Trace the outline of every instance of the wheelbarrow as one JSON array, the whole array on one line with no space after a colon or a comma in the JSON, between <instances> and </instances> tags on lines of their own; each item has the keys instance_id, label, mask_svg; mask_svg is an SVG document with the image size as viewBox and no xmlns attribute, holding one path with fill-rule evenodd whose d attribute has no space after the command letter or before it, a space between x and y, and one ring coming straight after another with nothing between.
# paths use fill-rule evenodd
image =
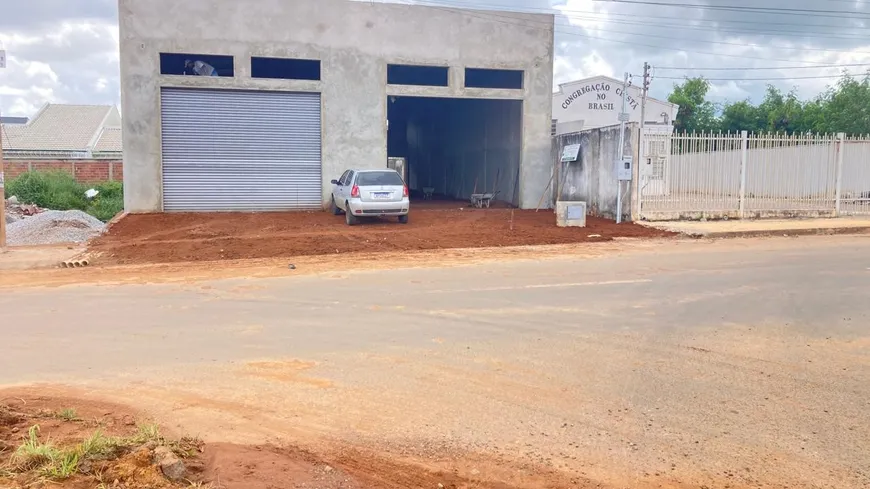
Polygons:
<instances>
[{"instance_id":1,"label":"wheelbarrow","mask_svg":"<svg viewBox=\"0 0 870 489\"><path fill-rule=\"evenodd\" d=\"M489 208L492 200L495 198L498 192L492 193L479 193L471 194L470 199L472 207L481 208Z\"/></svg>"}]
</instances>

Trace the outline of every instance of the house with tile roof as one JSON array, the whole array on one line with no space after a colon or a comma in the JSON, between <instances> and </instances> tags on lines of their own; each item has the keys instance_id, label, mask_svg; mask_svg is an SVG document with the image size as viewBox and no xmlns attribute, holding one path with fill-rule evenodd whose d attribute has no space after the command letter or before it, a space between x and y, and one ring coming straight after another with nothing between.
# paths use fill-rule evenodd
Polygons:
<instances>
[{"instance_id":1,"label":"house with tile roof","mask_svg":"<svg viewBox=\"0 0 870 489\"><path fill-rule=\"evenodd\" d=\"M13 178L26 171L40 171L57 170L70 171L79 181L121 180L122 155L121 132L121 115L116 106L88 105L46 104L26 123L5 123L0 126L3 156L6 161L6 178Z\"/></svg>"}]
</instances>

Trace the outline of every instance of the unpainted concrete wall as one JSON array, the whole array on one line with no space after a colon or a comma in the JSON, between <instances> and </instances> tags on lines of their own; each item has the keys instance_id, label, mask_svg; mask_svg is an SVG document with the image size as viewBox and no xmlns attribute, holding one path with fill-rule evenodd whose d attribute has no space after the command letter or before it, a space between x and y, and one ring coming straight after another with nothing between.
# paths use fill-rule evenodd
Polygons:
<instances>
[{"instance_id":1,"label":"unpainted concrete wall","mask_svg":"<svg viewBox=\"0 0 870 489\"><path fill-rule=\"evenodd\" d=\"M488 12L337 0L250 0L238 3L228 0L119 0L121 77L126 211L149 212L162 210L159 87L183 87L320 92L322 96L322 148L324 205L329 197L329 182L349 166L375 169L386 166L386 95L511 99L523 101L522 142L519 205L532 208L546 186L550 175L553 50L553 15ZM167 76L159 75L160 52L233 55L235 72L234 78ZM321 59L321 81L251 79L250 75L250 56ZM389 63L450 66L449 87L386 86L386 71ZM524 70L524 87L520 90L464 88L464 67Z\"/></svg>"},{"instance_id":2,"label":"unpainted concrete wall","mask_svg":"<svg viewBox=\"0 0 870 489\"><path fill-rule=\"evenodd\" d=\"M614 172L614 162L620 159L619 144L620 125L615 125L557 136L553 140L553 152L556 168L556 190L557 200L568 201L586 201L589 215L615 219L617 212L617 197L618 181ZM637 137L636 124L626 124L623 155L634 157ZM630 182L622 182L622 213L625 220L631 219L632 188ZM563 163L559 161L564 147L573 144L581 144L579 156L577 162Z\"/></svg>"}]
</instances>

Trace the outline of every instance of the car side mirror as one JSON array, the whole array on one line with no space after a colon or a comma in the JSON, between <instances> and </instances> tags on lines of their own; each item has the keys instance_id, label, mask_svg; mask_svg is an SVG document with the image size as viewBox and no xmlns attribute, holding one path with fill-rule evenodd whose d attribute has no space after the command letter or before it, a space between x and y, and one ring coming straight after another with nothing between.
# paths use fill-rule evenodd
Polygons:
<instances>
[{"instance_id":1,"label":"car side mirror","mask_svg":"<svg viewBox=\"0 0 870 489\"><path fill-rule=\"evenodd\" d=\"M332 181L331 179L331 184L336 185L338 185L338 180L333 179Z\"/></svg>"}]
</instances>

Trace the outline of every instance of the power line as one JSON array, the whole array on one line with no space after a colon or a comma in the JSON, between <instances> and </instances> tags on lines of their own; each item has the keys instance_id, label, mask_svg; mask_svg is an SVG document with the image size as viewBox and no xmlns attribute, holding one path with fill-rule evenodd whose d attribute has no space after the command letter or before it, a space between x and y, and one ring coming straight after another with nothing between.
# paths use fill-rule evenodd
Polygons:
<instances>
[{"instance_id":1,"label":"power line","mask_svg":"<svg viewBox=\"0 0 870 489\"><path fill-rule=\"evenodd\" d=\"M707 81L777 81L819 79L830 79L853 78L853 75L844 74L839 75L821 76L812 76L769 78L703 78ZM654 76L653 79L680 80L684 80L691 77L685 76L680 77L670 76Z\"/></svg>"},{"instance_id":2,"label":"power line","mask_svg":"<svg viewBox=\"0 0 870 489\"><path fill-rule=\"evenodd\" d=\"M716 44L729 45L741 47L769 47L775 49L794 51L795 50L807 51L830 52L850 54L863 54L870 55L870 52L858 52L849 50L803 47L765 46L761 46L754 44L729 42L725 41L714 41L691 38L687 39L651 34L644 34L611 30L609 29L600 28L595 30L617 34L640 36L674 40L700 42L712 44ZM615 23L622 23L632 25L654 26L654 24L635 23L623 21L612 21ZM570 24L555 24L564 27L578 27ZM430 2L451 5L449 2ZM674 26L672 25L668 27L684 28L686 26ZM539 23L549 25L549 22L536 21ZM497 14L487 12L488 16ZM792 31L791 33L799 34L798 32ZM529 19L526 19L531 22L536 22ZM454 3L452 5L463 5ZM588 19L591 20L600 20L598 19ZM567 18L575 18L570 16ZM512 16L508 18L514 19ZM852 38L857 40L859 38Z\"/></svg>"},{"instance_id":3,"label":"power line","mask_svg":"<svg viewBox=\"0 0 870 489\"><path fill-rule=\"evenodd\" d=\"M459 14L526 28L535 28L534 26L524 23L500 21L492 17L507 19L512 21L531 22L549 27L554 25L554 32L581 37L636 46L641 46L674 51L689 53L745 59L755 59L765 61L772 61L793 62L793 59L771 58L690 50L658 45L604 38L572 32L568 32L556 30L554 24L549 22L535 21L528 19L520 19L489 12L481 13L461 8L451 8L428 5L432 8ZM745 47L756 48L764 46L727 43ZM640 34L609 31L611 32L629 35L640 36ZM660 36L656 36L683 41L693 41L683 39ZM813 65L825 64L818 62L804 62ZM779 49L798 50L803 48L781 48ZM849 54L870 54L870 53L855 53L848 50ZM480 14L488 16L483 18Z\"/></svg>"},{"instance_id":4,"label":"power line","mask_svg":"<svg viewBox=\"0 0 870 489\"><path fill-rule=\"evenodd\" d=\"M822 32L775 29L762 30L758 29L724 27L716 25L707 26L705 25L693 25L661 23L632 21L619 19L599 18L570 15L566 16L568 19L629 25L636 25L651 28L661 28L687 30L701 30L707 32L714 29L718 32L744 33L762 36L782 34L790 34L795 36L846 40L865 41L868 35L856 33L851 35L833 35L827 32Z\"/></svg>"},{"instance_id":5,"label":"power line","mask_svg":"<svg viewBox=\"0 0 870 489\"><path fill-rule=\"evenodd\" d=\"M804 47L786 47L774 45L767 46L763 46L755 44L743 43L738 43L723 41L714 41L699 39L685 39L676 37L651 34L643 34L611 30L607 29L595 29L605 32L626 35L634 35L639 36L682 41L699 42L711 44L717 44L742 47L765 48L784 50L791 50L827 52L854 54L861 54L870 55L870 52L863 52L857 51Z\"/></svg>"},{"instance_id":6,"label":"power line","mask_svg":"<svg viewBox=\"0 0 870 489\"><path fill-rule=\"evenodd\" d=\"M782 8L770 7L756 7L725 5L686 4L671 2L656 2L645 0L590 0L594 2L639 5L643 5L694 9L728 11L754 13L804 16L838 18L853 18L857 16L865 17L870 16L870 12L835 10ZM841 15L830 15L832 14L843 14Z\"/></svg>"},{"instance_id":7,"label":"power line","mask_svg":"<svg viewBox=\"0 0 870 489\"><path fill-rule=\"evenodd\" d=\"M561 8L547 8L525 7L519 9L515 6L502 4L484 3L466 3L453 1L435 0L419 0L414 3L423 5L436 4L447 6L453 6L461 8L491 8L508 12L531 13L539 13L569 16L564 13L614 16L637 18L637 14L629 13L592 11ZM722 23L770 26L775 25L797 27L818 27L836 29L839 33L844 29L870 30L870 26L850 26L846 27L841 24L811 24L788 22L776 22L756 21L740 19L701 19L695 18L687 19L683 16L665 16L644 14L643 19L658 19L699 22L708 22L717 26ZM842 0L852 3L854 0ZM594 0L606 2L608 0ZM806 31L802 29L801 33Z\"/></svg>"},{"instance_id":8,"label":"power line","mask_svg":"<svg viewBox=\"0 0 870 489\"><path fill-rule=\"evenodd\" d=\"M862 67L866 66L870 67L870 63L854 63L852 64L836 64L813 66L800 66L778 67L737 67L733 68L719 67L700 68L686 67L666 67L654 66L653 68L660 70L693 71L736 71L759 70L777 70L796 69L837 68L858 67Z\"/></svg>"}]
</instances>

